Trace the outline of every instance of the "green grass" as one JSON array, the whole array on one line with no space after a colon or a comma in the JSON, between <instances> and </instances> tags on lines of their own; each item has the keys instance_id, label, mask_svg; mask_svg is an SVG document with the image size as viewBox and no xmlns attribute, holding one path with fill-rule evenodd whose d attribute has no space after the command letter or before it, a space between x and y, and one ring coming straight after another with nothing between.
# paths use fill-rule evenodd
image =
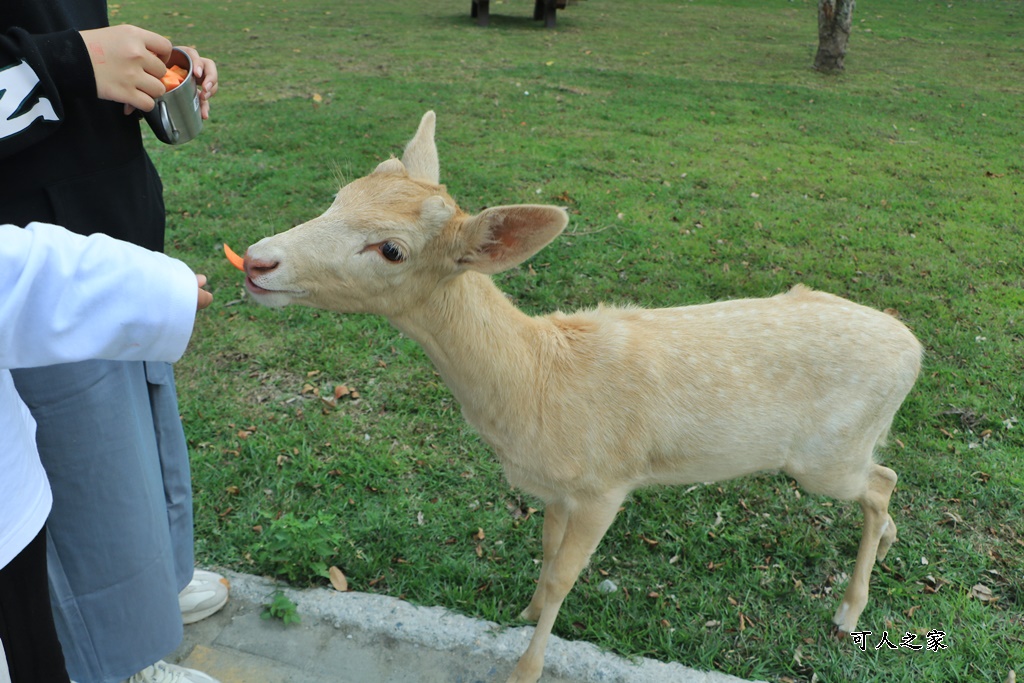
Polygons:
<instances>
[{"instance_id":1,"label":"green grass","mask_svg":"<svg viewBox=\"0 0 1024 683\"><path fill-rule=\"evenodd\" d=\"M1024 430L1021 391L1024 381L1024 124L1024 10L1018 2L896 0L858 5L845 74L828 78L809 69L816 45L816 4L810 0L587 1L560 12L556 31L535 24L528 0L492 3L492 26L480 30L469 18L469 0L346 2L319 0L181 0L173 5L142 0L113 7L116 19L148 26L217 60L223 84L202 137L180 149L148 144L165 181L169 251L210 276L216 303L201 315L190 351L177 368L183 420L192 451L199 561L284 578L297 585L326 584L326 567L338 565L356 590L386 593L514 626L535 585L542 516L537 502L512 489L419 348L379 318L257 308L242 296L241 280L217 250L226 241L237 249L322 213L338 187L399 152L425 110L436 109L443 180L465 209L538 200L568 206L573 220L567 233L521 269L498 276L499 285L530 313L625 301L664 306L776 293L800 282L901 314L927 347L924 372L897 419L883 459L901 475L891 507L901 538L876 572L861 628L873 632L867 651L828 638L830 618L853 564L862 519L857 505L798 493L785 477L769 475L709 486L641 491L631 497L563 607L555 633L613 650L774 681L1002 681L1010 668L1024 669ZM874 650L882 633L925 632L945 631L946 651ZM343 384L360 398L322 401ZM976 583L992 589L994 602L970 597ZM621 587L610 595L596 589L606 576Z\"/></svg>"}]
</instances>

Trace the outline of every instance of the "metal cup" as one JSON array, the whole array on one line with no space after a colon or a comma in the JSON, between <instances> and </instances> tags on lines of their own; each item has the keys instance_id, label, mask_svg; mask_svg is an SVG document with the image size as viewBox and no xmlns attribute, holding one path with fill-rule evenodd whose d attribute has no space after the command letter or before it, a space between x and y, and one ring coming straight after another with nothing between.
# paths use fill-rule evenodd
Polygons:
<instances>
[{"instance_id":1,"label":"metal cup","mask_svg":"<svg viewBox=\"0 0 1024 683\"><path fill-rule=\"evenodd\" d=\"M190 74L178 86L155 99L155 108L143 115L159 140L167 144L176 145L183 144L193 139L201 132L203 124L200 112L200 104L197 83L192 75L193 65L190 56L182 49L174 47L168 66L180 66Z\"/></svg>"}]
</instances>

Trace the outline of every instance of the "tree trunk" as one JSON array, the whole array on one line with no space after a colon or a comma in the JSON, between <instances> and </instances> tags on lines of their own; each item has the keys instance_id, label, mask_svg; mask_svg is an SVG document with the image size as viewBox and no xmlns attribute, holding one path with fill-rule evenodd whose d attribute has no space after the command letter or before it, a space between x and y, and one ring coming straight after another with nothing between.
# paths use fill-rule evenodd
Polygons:
<instances>
[{"instance_id":1,"label":"tree trunk","mask_svg":"<svg viewBox=\"0 0 1024 683\"><path fill-rule=\"evenodd\" d=\"M818 50L815 59L814 68L821 71L840 71L844 69L844 60L852 22L852 17L855 0L818 0L818 18L819 40Z\"/></svg>"}]
</instances>

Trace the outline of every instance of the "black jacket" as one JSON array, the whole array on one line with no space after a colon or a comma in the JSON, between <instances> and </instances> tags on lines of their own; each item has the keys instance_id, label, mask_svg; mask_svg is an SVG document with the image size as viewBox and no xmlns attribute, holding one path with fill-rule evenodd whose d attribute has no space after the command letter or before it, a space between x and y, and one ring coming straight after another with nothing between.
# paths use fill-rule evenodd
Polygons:
<instances>
[{"instance_id":1,"label":"black jacket","mask_svg":"<svg viewBox=\"0 0 1024 683\"><path fill-rule=\"evenodd\" d=\"M164 212L161 182L144 149L138 116L123 115L123 104L99 100L89 55L78 31L108 26L105 0L5 0L0 17L0 222L24 225L32 221L54 222L82 235L100 232L156 250L163 250Z\"/></svg>"}]
</instances>

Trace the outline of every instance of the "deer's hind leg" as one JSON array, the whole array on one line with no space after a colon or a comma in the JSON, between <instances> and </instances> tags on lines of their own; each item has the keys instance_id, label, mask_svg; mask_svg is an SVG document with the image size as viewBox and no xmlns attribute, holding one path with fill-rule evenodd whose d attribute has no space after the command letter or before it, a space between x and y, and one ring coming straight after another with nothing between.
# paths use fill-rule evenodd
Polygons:
<instances>
[{"instance_id":1,"label":"deer's hind leg","mask_svg":"<svg viewBox=\"0 0 1024 683\"><path fill-rule=\"evenodd\" d=\"M846 591L832 621L840 633L850 633L856 630L858 620L867 602L871 572L877 558L883 558L896 537L896 529L888 510L889 500L897 481L897 475L892 469L873 463L868 476L866 491L859 498L864 517L863 529L855 566Z\"/></svg>"}]
</instances>

